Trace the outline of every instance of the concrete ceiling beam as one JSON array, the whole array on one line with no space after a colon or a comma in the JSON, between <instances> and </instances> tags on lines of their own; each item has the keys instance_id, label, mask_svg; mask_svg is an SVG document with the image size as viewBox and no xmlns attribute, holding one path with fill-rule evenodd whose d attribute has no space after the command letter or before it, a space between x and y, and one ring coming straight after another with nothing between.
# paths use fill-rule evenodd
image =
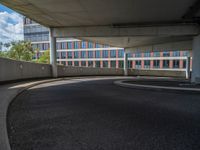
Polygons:
<instances>
[{"instance_id":1,"label":"concrete ceiling beam","mask_svg":"<svg viewBox=\"0 0 200 150\"><path fill-rule=\"evenodd\" d=\"M145 27L141 27L119 28L115 28L111 26L94 26L74 27L65 27L53 28L53 33L54 37L101 37L114 37L141 36L175 36L190 35L194 36L199 34L200 33L200 29L198 25L194 24L190 25L181 25L165 26Z\"/></svg>"},{"instance_id":2,"label":"concrete ceiling beam","mask_svg":"<svg viewBox=\"0 0 200 150\"><path fill-rule=\"evenodd\" d=\"M136 47L132 47L126 48L126 51L130 53L135 52L146 52L147 50L154 51L175 51L180 50L178 51L183 50L181 51L188 50L192 50L192 40L188 41L173 42L161 44L148 45L144 46Z\"/></svg>"}]
</instances>

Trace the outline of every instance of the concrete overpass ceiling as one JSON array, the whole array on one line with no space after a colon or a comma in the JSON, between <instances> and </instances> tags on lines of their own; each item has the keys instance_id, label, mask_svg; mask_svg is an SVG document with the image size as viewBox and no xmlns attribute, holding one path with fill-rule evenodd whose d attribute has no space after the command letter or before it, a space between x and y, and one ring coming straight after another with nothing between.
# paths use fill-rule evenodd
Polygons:
<instances>
[{"instance_id":1,"label":"concrete overpass ceiling","mask_svg":"<svg viewBox=\"0 0 200 150\"><path fill-rule=\"evenodd\" d=\"M8 0L0 0L1 3L23 14L46 26L51 27L84 26L90 26L120 24L125 24L129 23L136 24L147 23L162 22L166 22L181 21L185 13L188 12L190 6L194 5L196 0L150 0L152 1L146 0Z\"/></svg>"},{"instance_id":2,"label":"concrete overpass ceiling","mask_svg":"<svg viewBox=\"0 0 200 150\"><path fill-rule=\"evenodd\" d=\"M93 41L103 44L107 44L112 46L125 47L136 47L155 43L160 44L174 40L174 42L192 40L192 36L196 35L199 31L191 33L185 31L182 35L178 34L186 30L178 28L179 33L173 35L173 30L166 33L152 36L148 31L152 32L147 29L142 29L137 32L140 36L134 33L138 30L133 27L148 26L158 26L156 25L167 26L183 23L200 23L200 1L198 0L126 0L8 0L0 0L1 3L17 11L43 25L48 27L61 28L63 27L66 35L70 34L71 37ZM140 35L144 30L144 36ZM60 29L59 35L63 33ZM105 26L106 30L102 29L101 28ZM95 27L100 27L97 31ZM168 27L164 31L168 32ZM156 32L157 29L151 29ZM99 33L95 35L94 31ZM84 29L84 27L88 27L88 29ZM130 31L132 35L128 34ZM74 28L71 30L68 28ZM105 37L104 33L107 34Z\"/></svg>"}]
</instances>

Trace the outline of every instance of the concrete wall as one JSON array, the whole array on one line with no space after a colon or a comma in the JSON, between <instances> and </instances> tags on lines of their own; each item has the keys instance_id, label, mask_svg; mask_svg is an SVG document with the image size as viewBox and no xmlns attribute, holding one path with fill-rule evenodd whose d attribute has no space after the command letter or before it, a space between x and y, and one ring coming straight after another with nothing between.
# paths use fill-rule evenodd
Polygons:
<instances>
[{"instance_id":1,"label":"concrete wall","mask_svg":"<svg viewBox=\"0 0 200 150\"><path fill-rule=\"evenodd\" d=\"M184 71L166 70L140 70L132 69L130 70L129 71L129 75L138 76L152 76L167 77L174 77L185 78L186 76L186 72Z\"/></svg>"},{"instance_id":2,"label":"concrete wall","mask_svg":"<svg viewBox=\"0 0 200 150\"><path fill-rule=\"evenodd\" d=\"M100 76L107 76L111 75L114 76L118 76L123 75L123 69L106 68L95 68L83 67L79 67L63 66L58 66L58 74L60 77L65 76L93 76L91 75Z\"/></svg>"},{"instance_id":3,"label":"concrete wall","mask_svg":"<svg viewBox=\"0 0 200 150\"><path fill-rule=\"evenodd\" d=\"M52 77L52 72L51 65L45 64L40 64L28 62L11 60L12 59L0 58L0 82L15 80L25 79L38 78L45 78ZM119 76L124 75L124 73L123 69L105 68L94 68L82 67L62 66L58 66L58 75L59 77L70 76L93 76L91 75L98 76L108 76L110 75L115 76ZM185 78L185 71L174 71L154 70L129 70L129 75L138 76L136 75L145 76L176 77L180 77Z\"/></svg>"},{"instance_id":4,"label":"concrete wall","mask_svg":"<svg viewBox=\"0 0 200 150\"><path fill-rule=\"evenodd\" d=\"M18 61L4 58L0 58L0 82L5 81L16 80L23 79L34 78L38 78L51 77L51 66L46 64L40 64L28 62Z\"/></svg>"}]
</instances>

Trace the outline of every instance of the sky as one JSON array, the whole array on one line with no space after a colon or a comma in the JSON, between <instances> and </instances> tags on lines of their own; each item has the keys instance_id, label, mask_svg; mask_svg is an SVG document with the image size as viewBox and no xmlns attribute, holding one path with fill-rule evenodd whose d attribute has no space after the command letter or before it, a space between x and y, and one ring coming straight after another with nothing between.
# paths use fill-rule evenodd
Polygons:
<instances>
[{"instance_id":1,"label":"sky","mask_svg":"<svg viewBox=\"0 0 200 150\"><path fill-rule=\"evenodd\" d=\"M0 42L6 43L9 42L14 41L23 40L23 16L12 10L0 4Z\"/></svg>"}]
</instances>

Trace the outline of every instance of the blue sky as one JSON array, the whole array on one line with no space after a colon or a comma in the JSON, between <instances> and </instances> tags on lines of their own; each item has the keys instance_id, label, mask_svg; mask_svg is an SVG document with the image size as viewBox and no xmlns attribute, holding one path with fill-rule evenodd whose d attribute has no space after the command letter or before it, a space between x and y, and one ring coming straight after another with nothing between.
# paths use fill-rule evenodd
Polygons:
<instances>
[{"instance_id":1,"label":"blue sky","mask_svg":"<svg viewBox=\"0 0 200 150\"><path fill-rule=\"evenodd\" d=\"M23 40L23 16L12 10L0 4L0 42L6 43L7 42L21 40Z\"/></svg>"},{"instance_id":2,"label":"blue sky","mask_svg":"<svg viewBox=\"0 0 200 150\"><path fill-rule=\"evenodd\" d=\"M2 12L3 11L7 11L8 13L12 13L14 11L0 4L0 11Z\"/></svg>"}]
</instances>

